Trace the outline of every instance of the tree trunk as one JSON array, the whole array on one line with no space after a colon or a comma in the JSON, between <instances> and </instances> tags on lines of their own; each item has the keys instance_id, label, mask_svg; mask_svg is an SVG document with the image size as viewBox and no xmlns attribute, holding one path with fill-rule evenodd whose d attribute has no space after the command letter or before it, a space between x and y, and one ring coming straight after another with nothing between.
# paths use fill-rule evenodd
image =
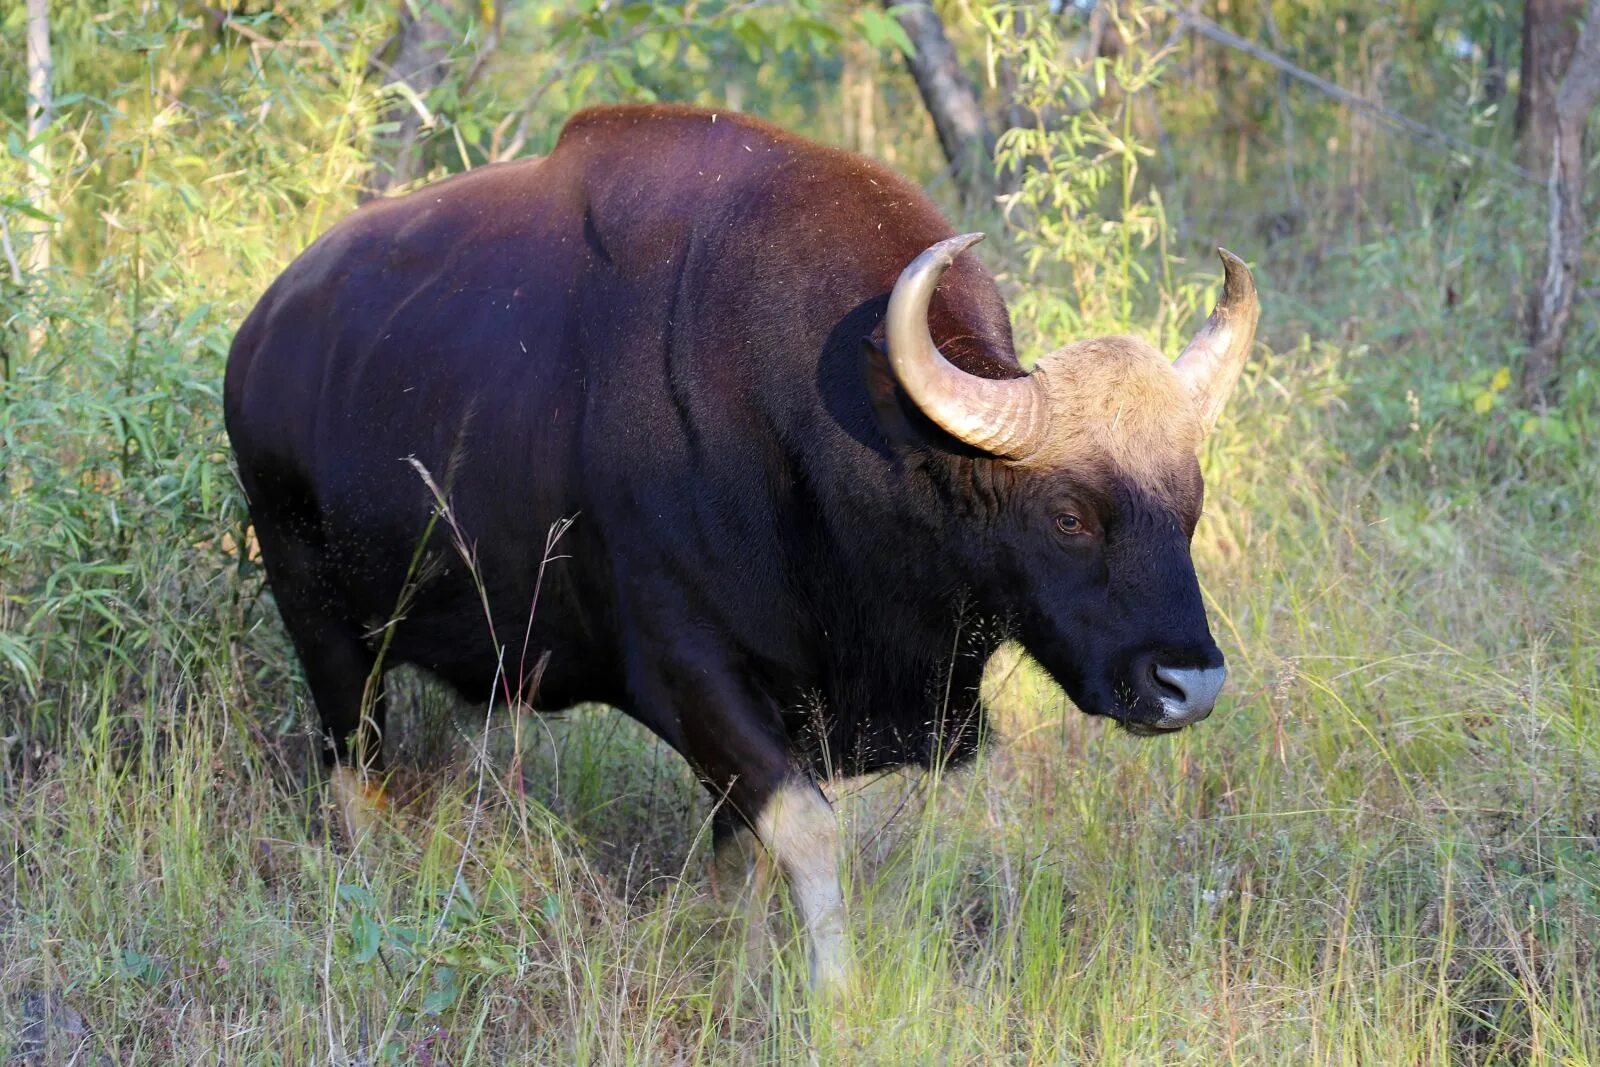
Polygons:
<instances>
[{"instance_id":1,"label":"tree trunk","mask_svg":"<svg viewBox=\"0 0 1600 1067\"><path fill-rule=\"evenodd\" d=\"M427 98L450 75L453 49L461 42L464 26L478 5L467 0L400 0L400 18L391 61L383 67L387 83L398 90L394 101L381 118L397 127L374 146L374 162L359 198L364 201L414 181L426 173L430 160L429 146L424 137L436 122L426 105ZM497 43L501 7L498 1L484 8L491 16L482 24L483 34L462 78L464 91Z\"/></svg>"},{"instance_id":2,"label":"tree trunk","mask_svg":"<svg viewBox=\"0 0 1600 1067\"><path fill-rule=\"evenodd\" d=\"M26 195L32 206L41 211L50 212L50 162L48 148L41 140L53 120L53 68L50 44L48 0L27 0L26 63L27 82L26 125L30 161ZM31 273L49 268L51 258L49 222L31 226L31 237L24 254L26 267Z\"/></svg>"},{"instance_id":3,"label":"tree trunk","mask_svg":"<svg viewBox=\"0 0 1600 1067\"><path fill-rule=\"evenodd\" d=\"M944 154L965 194L980 195L992 189L992 165L994 136L975 89L962 68L936 11L928 0L901 3L896 0L883 0L884 6L894 14L915 47L915 55L906 56L906 63L934 125Z\"/></svg>"},{"instance_id":4,"label":"tree trunk","mask_svg":"<svg viewBox=\"0 0 1600 1067\"><path fill-rule=\"evenodd\" d=\"M1585 0L1525 0L1523 18L1520 82L1515 118L1515 127L1521 140L1521 155L1525 168L1542 176L1549 172L1556 123L1555 108L1560 81L1569 64L1577 37L1577 22L1583 10Z\"/></svg>"},{"instance_id":5,"label":"tree trunk","mask_svg":"<svg viewBox=\"0 0 1600 1067\"><path fill-rule=\"evenodd\" d=\"M1584 130L1588 116L1600 100L1600 0L1589 0L1586 21L1554 100L1551 159L1548 187L1548 260L1543 284L1535 296L1530 332L1531 346L1523 366L1522 392L1529 405L1546 405L1559 386L1560 358L1570 321L1581 261L1586 224L1583 207Z\"/></svg>"},{"instance_id":6,"label":"tree trunk","mask_svg":"<svg viewBox=\"0 0 1600 1067\"><path fill-rule=\"evenodd\" d=\"M1504 97L1507 79L1505 48L1497 30L1490 38L1486 46L1482 90L1486 104L1498 104Z\"/></svg>"}]
</instances>

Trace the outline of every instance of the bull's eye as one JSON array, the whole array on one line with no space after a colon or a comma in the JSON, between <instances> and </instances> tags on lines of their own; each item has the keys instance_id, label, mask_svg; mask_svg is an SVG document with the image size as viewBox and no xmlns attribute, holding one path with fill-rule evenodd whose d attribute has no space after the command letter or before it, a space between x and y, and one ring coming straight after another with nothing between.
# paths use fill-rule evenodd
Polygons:
<instances>
[{"instance_id":1,"label":"bull's eye","mask_svg":"<svg viewBox=\"0 0 1600 1067\"><path fill-rule=\"evenodd\" d=\"M1076 515L1069 513L1064 513L1056 517L1055 522L1058 529L1061 533L1072 536L1085 534L1089 531L1087 525Z\"/></svg>"}]
</instances>

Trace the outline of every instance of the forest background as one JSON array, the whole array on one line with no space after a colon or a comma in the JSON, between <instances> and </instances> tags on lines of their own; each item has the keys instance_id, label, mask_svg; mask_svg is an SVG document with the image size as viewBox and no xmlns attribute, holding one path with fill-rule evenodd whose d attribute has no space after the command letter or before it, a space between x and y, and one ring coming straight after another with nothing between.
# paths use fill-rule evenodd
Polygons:
<instances>
[{"instance_id":1,"label":"forest background","mask_svg":"<svg viewBox=\"0 0 1600 1067\"><path fill-rule=\"evenodd\" d=\"M1583 188L1596 159L1585 129L1600 83L1600 19L1575 0L1269 0L869 3L864 0L387 0L200 3L16 0L0 18L0 843L0 1063L613 1062L1596 1063L1600 1057L1600 326ZM774 912L769 959L709 900L706 805L684 767L618 714L597 708L546 721L513 708L461 709L420 677L401 685L394 814L357 850L325 806L306 693L257 564L221 426L219 388L226 347L249 305L300 249L362 200L490 161L547 151L572 110L606 100L678 100L739 109L882 160L921 181L961 230L982 229L1026 354L1093 332L1137 331L1175 352L1214 296L1218 243L1253 264L1265 304L1257 355L1204 459L1209 490L1196 561L1233 678L1217 715L1181 736L1145 745L1084 717L1013 652L989 672L1000 737L975 770L840 784L862 987L826 1012L808 1002L789 912Z\"/></svg>"}]
</instances>

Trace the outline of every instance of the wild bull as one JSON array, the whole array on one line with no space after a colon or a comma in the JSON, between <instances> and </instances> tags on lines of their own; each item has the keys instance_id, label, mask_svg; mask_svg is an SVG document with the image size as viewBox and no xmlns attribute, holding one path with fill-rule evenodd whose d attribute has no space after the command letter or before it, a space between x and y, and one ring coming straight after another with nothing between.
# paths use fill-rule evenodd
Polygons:
<instances>
[{"instance_id":1,"label":"wild bull","mask_svg":"<svg viewBox=\"0 0 1600 1067\"><path fill-rule=\"evenodd\" d=\"M923 194L889 169L741 115L673 106L589 109L568 121L549 157L481 168L358 210L314 243L271 286L240 329L227 362L225 417L271 587L305 670L335 768L378 759L384 718L381 692L362 714L368 679L401 662L422 666L479 701L496 689L544 710L602 701L635 717L684 756L720 805L714 827L720 853L747 853L752 832L787 877L810 942L813 982L831 984L848 968L835 825L819 777L968 757L985 733L979 676L999 641L1014 635L1081 708L1144 735L1181 728L1210 714L1224 679L1189 553L1203 498L1197 450L1241 373L1259 310L1246 266L1224 251L1225 289L1212 316L1174 363L1132 336L1076 341L1022 370L996 283ZM429 472L473 558L453 549L418 466ZM555 561L547 561L550 530L570 519Z\"/></svg>"}]
</instances>

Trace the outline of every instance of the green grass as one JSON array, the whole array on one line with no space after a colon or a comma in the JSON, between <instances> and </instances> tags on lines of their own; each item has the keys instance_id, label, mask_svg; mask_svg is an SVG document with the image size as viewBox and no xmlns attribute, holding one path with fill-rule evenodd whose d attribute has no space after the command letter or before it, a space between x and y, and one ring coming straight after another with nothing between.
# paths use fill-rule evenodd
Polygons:
<instances>
[{"instance_id":1,"label":"green grass","mask_svg":"<svg viewBox=\"0 0 1600 1067\"><path fill-rule=\"evenodd\" d=\"M1215 447L1210 503L1197 550L1218 631L1235 670L1226 703L1210 721L1175 738L1141 742L1079 715L1026 661L1004 654L990 672L999 743L970 771L840 785L861 983L841 1005L810 1004L788 911L774 912L771 963L748 966L745 938L710 899L705 802L679 762L619 715L597 708L550 721L491 711L488 733L420 682L403 683L396 813L356 850L332 824L304 736L303 689L281 673L261 682L257 657L284 654L271 614L238 608L236 630L142 690L93 698L68 742L9 756L0 826L16 857L0 869L0 1028L15 1043L31 995L58 995L83 1025L63 1030L119 1062L787 1062L816 1055L826 1062L1583 1063L1600 1059L1596 953L1600 948L1600 662L1599 565L1576 528L1540 526L1518 492L1487 487L1474 504L1408 520L1421 502L1381 496L1382 473L1343 468L1313 445L1329 414L1259 390ZM1456 550L1442 553L1427 523L1443 523ZM1289 361L1270 360L1263 374L1291 374ZM1271 452L1242 444L1272 431ZM262 727L288 715L288 735Z\"/></svg>"}]
</instances>

